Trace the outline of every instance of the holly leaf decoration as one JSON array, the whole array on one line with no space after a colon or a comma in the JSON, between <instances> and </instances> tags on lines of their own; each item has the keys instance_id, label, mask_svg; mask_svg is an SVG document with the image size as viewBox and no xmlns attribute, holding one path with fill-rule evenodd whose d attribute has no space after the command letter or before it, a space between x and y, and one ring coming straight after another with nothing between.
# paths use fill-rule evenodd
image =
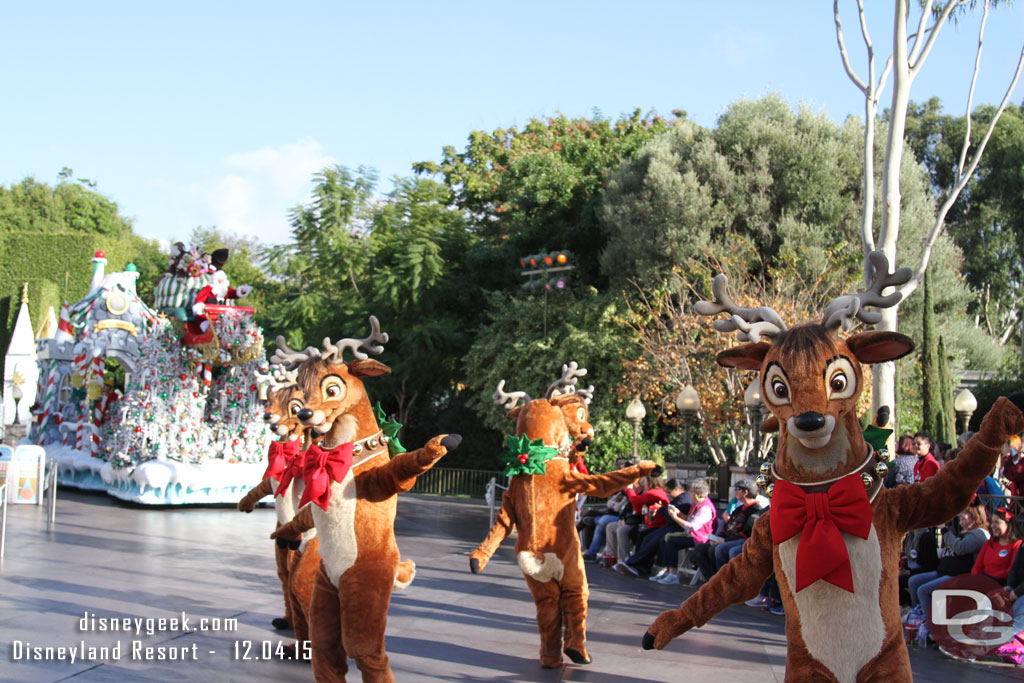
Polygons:
<instances>
[{"instance_id":1,"label":"holly leaf decoration","mask_svg":"<svg viewBox=\"0 0 1024 683\"><path fill-rule=\"evenodd\" d=\"M505 476L513 476L521 474L533 475L546 473L546 461L557 454L557 448L545 446L542 439L531 441L525 434L519 437L508 435L506 446L500 455L501 459L507 464L504 471Z\"/></svg>"},{"instance_id":2,"label":"holly leaf decoration","mask_svg":"<svg viewBox=\"0 0 1024 683\"><path fill-rule=\"evenodd\" d=\"M893 429L888 429L880 428L874 425L869 425L863 430L863 435L866 441L872 446L875 451L885 451L889 436L893 433Z\"/></svg>"},{"instance_id":3,"label":"holly leaf decoration","mask_svg":"<svg viewBox=\"0 0 1024 683\"><path fill-rule=\"evenodd\" d=\"M403 425L396 420L392 419L388 419L379 401L375 406L375 416L383 432L389 439L388 443L389 451L392 456L406 452L406 450L399 441L397 436Z\"/></svg>"}]
</instances>

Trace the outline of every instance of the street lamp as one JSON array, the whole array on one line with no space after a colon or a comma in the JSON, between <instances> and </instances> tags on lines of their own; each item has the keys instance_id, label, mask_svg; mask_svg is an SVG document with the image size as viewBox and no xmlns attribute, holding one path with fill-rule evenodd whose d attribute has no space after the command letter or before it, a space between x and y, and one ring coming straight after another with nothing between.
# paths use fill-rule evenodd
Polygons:
<instances>
[{"instance_id":1,"label":"street lamp","mask_svg":"<svg viewBox=\"0 0 1024 683\"><path fill-rule=\"evenodd\" d=\"M954 397L954 411L960 419L962 423L962 428L961 433L969 430L969 422L973 413L977 408L977 399L969 389L965 388Z\"/></svg>"},{"instance_id":2,"label":"street lamp","mask_svg":"<svg viewBox=\"0 0 1024 683\"><path fill-rule=\"evenodd\" d=\"M761 437L760 436L760 418L762 401L759 378L755 378L749 385L744 392L743 399L749 421L753 431L754 443L754 455L755 459L760 458Z\"/></svg>"},{"instance_id":3,"label":"street lamp","mask_svg":"<svg viewBox=\"0 0 1024 683\"><path fill-rule=\"evenodd\" d=\"M692 385L686 384L676 397L676 406L680 413L683 419L685 428L685 456L688 463L690 460L691 428L698 415L700 408L700 400L699 395Z\"/></svg>"},{"instance_id":4,"label":"street lamp","mask_svg":"<svg viewBox=\"0 0 1024 683\"><path fill-rule=\"evenodd\" d=\"M635 461L638 455L637 446L637 442L641 423L646 414L646 410L638 396L635 396L626 407L626 417L633 425L633 436L632 457Z\"/></svg>"}]
</instances>

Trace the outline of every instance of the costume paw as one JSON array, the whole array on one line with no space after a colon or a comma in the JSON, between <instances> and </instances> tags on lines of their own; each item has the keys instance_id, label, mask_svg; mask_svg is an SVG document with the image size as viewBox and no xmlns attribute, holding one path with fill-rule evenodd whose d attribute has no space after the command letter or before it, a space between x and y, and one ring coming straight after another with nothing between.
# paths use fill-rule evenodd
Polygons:
<instances>
[{"instance_id":1,"label":"costume paw","mask_svg":"<svg viewBox=\"0 0 1024 683\"><path fill-rule=\"evenodd\" d=\"M277 547L284 549L294 550L298 550L301 544L301 540L292 540L281 538L277 538L276 541Z\"/></svg>"},{"instance_id":2,"label":"costume paw","mask_svg":"<svg viewBox=\"0 0 1024 683\"><path fill-rule=\"evenodd\" d=\"M458 448L462 441L461 435L457 434L448 434L441 440L440 444L449 452Z\"/></svg>"},{"instance_id":3,"label":"costume paw","mask_svg":"<svg viewBox=\"0 0 1024 683\"><path fill-rule=\"evenodd\" d=\"M682 616L679 610L669 610L662 613L650 626L644 636L642 644L645 649L664 649L670 641L691 628L692 624Z\"/></svg>"},{"instance_id":4,"label":"costume paw","mask_svg":"<svg viewBox=\"0 0 1024 683\"><path fill-rule=\"evenodd\" d=\"M482 557L475 555L471 555L470 560L470 569L472 573L477 574L481 573L487 563L487 558Z\"/></svg>"},{"instance_id":5,"label":"costume paw","mask_svg":"<svg viewBox=\"0 0 1024 683\"><path fill-rule=\"evenodd\" d=\"M238 510L243 512L250 513L255 509L253 504L243 499L238 502L237 507Z\"/></svg>"},{"instance_id":6,"label":"costume paw","mask_svg":"<svg viewBox=\"0 0 1024 683\"><path fill-rule=\"evenodd\" d=\"M660 477L664 474L664 469L661 465L656 465L652 471L650 476L655 477Z\"/></svg>"},{"instance_id":7,"label":"costume paw","mask_svg":"<svg viewBox=\"0 0 1024 683\"><path fill-rule=\"evenodd\" d=\"M279 617L272 619L272 625L275 629L280 630L287 630L291 629L291 625L286 618Z\"/></svg>"},{"instance_id":8,"label":"costume paw","mask_svg":"<svg viewBox=\"0 0 1024 683\"><path fill-rule=\"evenodd\" d=\"M205 303L197 303L192 306L192 311L194 315L199 316L205 313Z\"/></svg>"},{"instance_id":9,"label":"costume paw","mask_svg":"<svg viewBox=\"0 0 1024 683\"><path fill-rule=\"evenodd\" d=\"M270 538L276 540L277 547L285 549L297 550L301 544L301 535L296 535L290 526L286 525L277 529L271 533Z\"/></svg>"}]
</instances>

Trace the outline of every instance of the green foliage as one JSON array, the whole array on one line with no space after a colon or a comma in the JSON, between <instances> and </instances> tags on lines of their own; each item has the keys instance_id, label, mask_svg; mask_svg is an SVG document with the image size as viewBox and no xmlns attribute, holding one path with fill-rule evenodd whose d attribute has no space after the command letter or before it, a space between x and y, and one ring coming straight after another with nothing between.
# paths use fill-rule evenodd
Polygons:
<instances>
[{"instance_id":1,"label":"green foliage","mask_svg":"<svg viewBox=\"0 0 1024 683\"><path fill-rule=\"evenodd\" d=\"M667 130L674 124L656 115L643 116L638 110L613 122L597 114L591 119L572 119L559 115L542 120L532 119L524 127L471 132L465 151L459 152L451 146L444 148L440 164L426 162L414 165L419 172L439 172L454 193L455 204L473 217L472 229L489 244L499 246L508 264L524 254L559 248L570 249L576 254L579 280L585 285L601 285L597 260L604 245L598 229L597 215L602 189L609 172L657 134Z\"/></svg>"},{"instance_id":2,"label":"green foliage","mask_svg":"<svg viewBox=\"0 0 1024 683\"><path fill-rule=\"evenodd\" d=\"M1007 361L995 376L991 379L982 380L972 391L977 399L977 408L971 417L968 430L977 431L980 427L981 421L999 397L1004 396L1010 396L1024 390L1024 358L1017 356L1007 359Z\"/></svg>"},{"instance_id":3,"label":"green foliage","mask_svg":"<svg viewBox=\"0 0 1024 683\"><path fill-rule=\"evenodd\" d=\"M119 215L117 204L97 192L69 179L70 174L61 174L59 183L53 187L29 177L9 187L0 187L0 224L5 231L59 233L77 232L114 238L121 238L131 234L131 221ZM91 188L96 184L85 181Z\"/></svg>"}]
</instances>

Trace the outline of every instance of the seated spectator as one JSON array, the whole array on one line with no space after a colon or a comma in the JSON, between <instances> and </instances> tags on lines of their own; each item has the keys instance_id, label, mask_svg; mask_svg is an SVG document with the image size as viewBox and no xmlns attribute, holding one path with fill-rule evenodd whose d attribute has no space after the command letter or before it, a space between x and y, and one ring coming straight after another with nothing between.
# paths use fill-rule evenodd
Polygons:
<instances>
[{"instance_id":1,"label":"seated spectator","mask_svg":"<svg viewBox=\"0 0 1024 683\"><path fill-rule=\"evenodd\" d=\"M686 492L680 482L674 478L668 480L662 490L650 491L645 494L634 494L629 497L632 505L646 504L649 510L653 510L651 519L647 526L647 532L638 540L636 552L616 564L614 568L621 572L636 575L646 571L657 552L659 543L666 533L683 529L674 521L670 520L669 510L677 512L684 504L683 499ZM630 496L631 490L627 488L626 493Z\"/></svg>"},{"instance_id":2,"label":"seated spectator","mask_svg":"<svg viewBox=\"0 0 1024 683\"><path fill-rule=\"evenodd\" d=\"M629 506L629 501L624 492L620 491L610 498L604 508L593 511L588 511L577 526L583 525L581 542L587 545L587 549L583 556L586 561L594 561L605 544L606 532L607 528L610 524L619 520L621 512Z\"/></svg>"},{"instance_id":3,"label":"seated spectator","mask_svg":"<svg viewBox=\"0 0 1024 683\"><path fill-rule=\"evenodd\" d=\"M668 508L668 516L681 527L683 531L666 534L660 543L657 552L656 564L666 569L665 573L658 578L659 582L667 584L678 583L678 554L681 549L692 548L697 544L706 542L711 535L717 511L713 503L708 497L710 490L707 480L698 478L692 482L690 491L694 502L689 514L684 517L672 508Z\"/></svg>"},{"instance_id":4,"label":"seated spectator","mask_svg":"<svg viewBox=\"0 0 1024 683\"><path fill-rule=\"evenodd\" d=\"M996 510L991 519L989 528L991 536L980 549L978 556L971 570L972 574L985 575L997 581L1002 585L1006 585L1008 574L1020 547L1021 543L1010 523L1012 516L1004 507Z\"/></svg>"},{"instance_id":5,"label":"seated spectator","mask_svg":"<svg viewBox=\"0 0 1024 683\"><path fill-rule=\"evenodd\" d=\"M917 461L914 465L914 482L923 482L935 474L939 468L939 464L933 453L933 443L931 437L923 432L919 432L914 435L912 445Z\"/></svg>"},{"instance_id":6,"label":"seated spectator","mask_svg":"<svg viewBox=\"0 0 1024 683\"><path fill-rule=\"evenodd\" d=\"M884 482L885 488L893 488L899 485L913 483L913 476L914 466L917 461L916 457L913 453L913 437L909 434L903 434L897 441L895 457L885 478Z\"/></svg>"},{"instance_id":7,"label":"seated spectator","mask_svg":"<svg viewBox=\"0 0 1024 683\"><path fill-rule=\"evenodd\" d=\"M695 562L705 580L711 577L735 555L739 553L743 544L750 536L757 517L766 509L759 504L756 498L757 486L746 480L740 480L735 484L734 488L739 505L716 536L711 536L707 542L695 545L693 551Z\"/></svg>"},{"instance_id":8,"label":"seated spectator","mask_svg":"<svg viewBox=\"0 0 1024 683\"><path fill-rule=\"evenodd\" d=\"M612 566L620 559L624 559L628 554L632 544L632 540L637 534L641 526L645 526L646 518L643 511L643 506L634 507L624 488L623 493L627 495L628 504L623 508L618 521L609 523L606 527L606 551L604 556L600 558L605 566ZM627 489L637 495L643 495L649 491L661 488L662 482L661 478L643 477Z\"/></svg>"},{"instance_id":9,"label":"seated spectator","mask_svg":"<svg viewBox=\"0 0 1024 683\"><path fill-rule=\"evenodd\" d=\"M920 572L909 577L908 585L912 608L917 608L922 621L930 609L930 597L933 591L954 575L970 573L979 551L989 538L985 508L979 504L970 506L958 515L957 521L960 528L958 533L952 521L945 526L936 570Z\"/></svg>"},{"instance_id":10,"label":"seated spectator","mask_svg":"<svg viewBox=\"0 0 1024 683\"><path fill-rule=\"evenodd\" d=\"M1018 550L1007 576L1006 585L999 594L993 596L993 608L1002 611L1013 614L1013 632L1017 634L1024 632L1024 553Z\"/></svg>"}]
</instances>

